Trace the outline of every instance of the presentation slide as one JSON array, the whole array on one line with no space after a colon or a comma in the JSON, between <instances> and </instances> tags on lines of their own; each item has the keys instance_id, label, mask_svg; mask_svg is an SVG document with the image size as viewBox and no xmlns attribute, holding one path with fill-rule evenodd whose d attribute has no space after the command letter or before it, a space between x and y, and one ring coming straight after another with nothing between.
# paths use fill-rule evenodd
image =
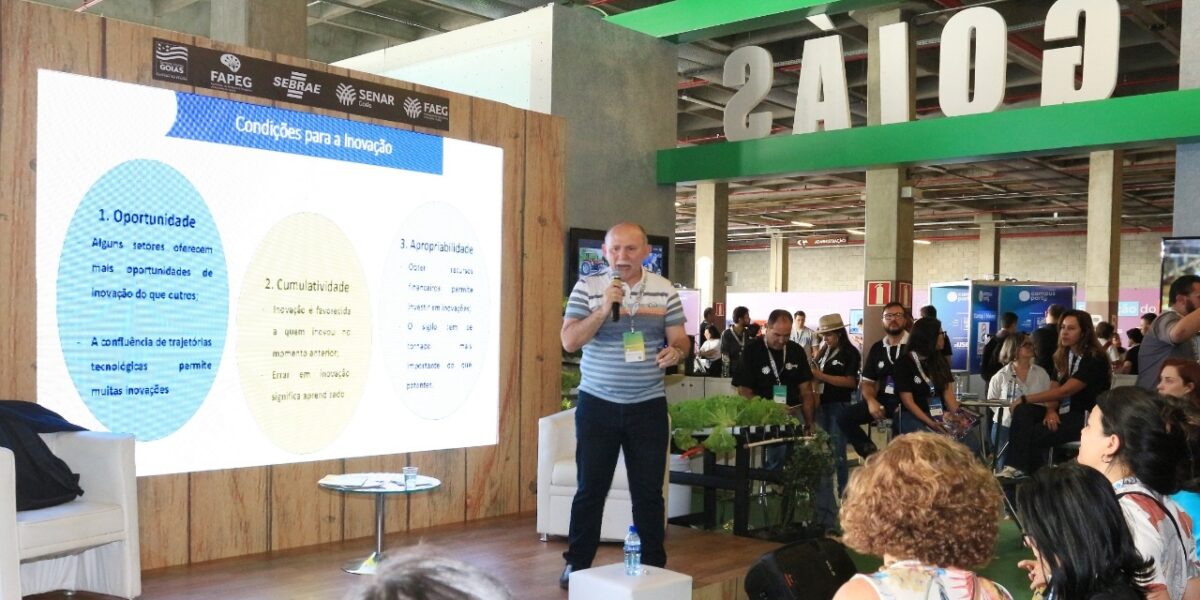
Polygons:
<instances>
[{"instance_id":1,"label":"presentation slide","mask_svg":"<svg viewBox=\"0 0 1200 600\"><path fill-rule=\"evenodd\" d=\"M498 148L326 116L48 71L38 72L36 245L38 402L89 429L135 434L138 476L495 444L498 438L502 151Z\"/></svg>"}]
</instances>

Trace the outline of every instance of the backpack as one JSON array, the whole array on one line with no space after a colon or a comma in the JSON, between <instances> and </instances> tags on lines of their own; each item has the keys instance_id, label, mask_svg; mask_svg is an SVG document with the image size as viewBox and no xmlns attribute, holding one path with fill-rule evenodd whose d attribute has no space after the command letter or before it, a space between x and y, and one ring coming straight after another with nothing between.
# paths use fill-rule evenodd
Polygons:
<instances>
[{"instance_id":1,"label":"backpack","mask_svg":"<svg viewBox=\"0 0 1200 600\"><path fill-rule=\"evenodd\" d=\"M745 579L744 588L750 600L829 600L836 594L837 590L857 572L857 568L841 543L830 539L823 538L792 543L762 555L748 572Z\"/></svg>"},{"instance_id":2,"label":"backpack","mask_svg":"<svg viewBox=\"0 0 1200 600\"><path fill-rule=\"evenodd\" d=\"M14 456L16 479L16 503L18 512L49 507L69 502L84 493L78 484L79 475L72 472L67 464L52 453L46 443L26 421L6 416L0 419L0 445L11 450Z\"/></svg>"}]
</instances>

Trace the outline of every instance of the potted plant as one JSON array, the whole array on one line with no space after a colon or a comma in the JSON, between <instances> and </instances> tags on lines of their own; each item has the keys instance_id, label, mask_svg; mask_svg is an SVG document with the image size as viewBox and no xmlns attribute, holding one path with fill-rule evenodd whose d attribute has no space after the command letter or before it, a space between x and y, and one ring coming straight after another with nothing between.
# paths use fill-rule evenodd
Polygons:
<instances>
[{"instance_id":1,"label":"potted plant","mask_svg":"<svg viewBox=\"0 0 1200 600\"><path fill-rule=\"evenodd\" d=\"M817 494L822 480L829 480L832 476L835 464L831 438L825 431L818 429L810 438L794 443L782 470L782 485L780 518L774 526L763 532L763 536L774 541L787 542L821 537L824 532L816 522L816 506Z\"/></svg>"}]
</instances>

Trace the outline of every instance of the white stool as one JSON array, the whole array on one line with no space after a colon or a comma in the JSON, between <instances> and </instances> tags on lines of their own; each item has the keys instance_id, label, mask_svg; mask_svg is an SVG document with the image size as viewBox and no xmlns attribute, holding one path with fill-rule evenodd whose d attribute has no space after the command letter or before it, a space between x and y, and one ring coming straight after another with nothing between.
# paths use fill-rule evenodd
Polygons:
<instances>
[{"instance_id":1,"label":"white stool","mask_svg":"<svg viewBox=\"0 0 1200 600\"><path fill-rule=\"evenodd\" d=\"M692 596L692 577L653 566L643 566L645 572L638 576L627 576L622 562L573 572L570 576L569 600L690 600Z\"/></svg>"}]
</instances>

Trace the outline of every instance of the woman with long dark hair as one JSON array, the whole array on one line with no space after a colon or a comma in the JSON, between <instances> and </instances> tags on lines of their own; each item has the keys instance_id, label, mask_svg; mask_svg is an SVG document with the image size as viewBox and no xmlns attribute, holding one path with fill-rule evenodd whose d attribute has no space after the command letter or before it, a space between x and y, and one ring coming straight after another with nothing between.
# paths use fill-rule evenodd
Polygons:
<instances>
[{"instance_id":1,"label":"woman with long dark hair","mask_svg":"<svg viewBox=\"0 0 1200 600\"><path fill-rule=\"evenodd\" d=\"M999 475L1016 478L1035 471L1042 465L1049 449L1065 443L1078 440L1085 421L1085 415L1094 406L1096 397L1111 387L1111 365L1095 334L1090 313L1078 310L1068 310L1058 319L1059 345L1053 357L1054 371L1050 389L1041 392L1021 395L1010 405L1012 416L1008 449L1004 458L1005 467Z\"/></svg>"},{"instance_id":2,"label":"woman with long dark hair","mask_svg":"<svg viewBox=\"0 0 1200 600\"><path fill-rule=\"evenodd\" d=\"M1200 598L1200 563L1197 559L1192 518L1167 496L1185 488L1196 490L1192 459L1198 452L1192 409L1182 402L1135 387L1121 387L1102 394L1090 414L1080 441L1079 464L1096 469L1110 482L1122 507L1136 546L1143 557L1154 561L1155 573L1147 585L1147 598L1153 600L1175 600Z\"/></svg>"},{"instance_id":3,"label":"woman with long dark hair","mask_svg":"<svg viewBox=\"0 0 1200 600\"><path fill-rule=\"evenodd\" d=\"M1158 394L1179 398L1189 403L1194 408L1200 411L1200 364L1193 360L1178 358L1167 358L1162 365L1157 386ZM1193 491L1183 490L1172 495L1171 499L1177 503L1190 515L1200 518L1200 493ZM1200 529L1194 532L1198 544L1200 544Z\"/></svg>"},{"instance_id":4,"label":"woman with long dark hair","mask_svg":"<svg viewBox=\"0 0 1200 600\"><path fill-rule=\"evenodd\" d=\"M1148 584L1153 573L1153 561L1144 559L1137 550L1122 509L1107 479L1096 470L1075 462L1042 469L1018 488L1016 510L1034 559L1021 561L1018 566L1030 572L1031 589L1043 589L1046 597L1062 600L1139 600L1145 597L1143 585Z\"/></svg>"},{"instance_id":5,"label":"woman with long dark hair","mask_svg":"<svg viewBox=\"0 0 1200 600\"><path fill-rule=\"evenodd\" d=\"M949 433L941 419L947 412L958 413L959 405L955 396L954 379L946 358L938 351L937 343L941 333L941 323L937 318L927 317L916 320L908 338L907 354L897 361L894 370L895 387L902 404L902 410L897 411L899 433L928 430L940 433Z\"/></svg>"}]
</instances>

